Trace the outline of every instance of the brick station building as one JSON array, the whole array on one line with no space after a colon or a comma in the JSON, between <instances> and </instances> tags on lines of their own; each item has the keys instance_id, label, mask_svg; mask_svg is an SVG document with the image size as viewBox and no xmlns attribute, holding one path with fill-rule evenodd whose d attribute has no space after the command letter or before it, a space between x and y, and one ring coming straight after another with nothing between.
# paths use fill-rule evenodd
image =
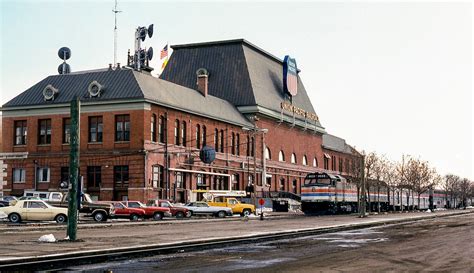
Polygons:
<instances>
[{"instance_id":1,"label":"brick station building","mask_svg":"<svg viewBox=\"0 0 474 273\"><path fill-rule=\"evenodd\" d=\"M171 46L174 51L160 78L152 77L148 71L137 71L127 67L121 67L48 76L2 106L3 129L2 134L4 155L23 155L12 158L6 156L7 172L4 194L22 195L24 190L58 191L60 182L69 180L70 101L79 96L81 103L80 126L80 173L83 177L84 190L99 200L142 200L159 197L184 202L191 198L192 190L247 190L259 194L271 192L288 192L299 194L299 188L306 174L315 171L326 171L350 178L350 170L361 156L342 139L328 134L320 122L299 75L297 79L298 94L291 96L283 91L283 61L243 39ZM216 150L216 160L210 164L203 163L198 155L203 146L210 146Z\"/></svg>"}]
</instances>

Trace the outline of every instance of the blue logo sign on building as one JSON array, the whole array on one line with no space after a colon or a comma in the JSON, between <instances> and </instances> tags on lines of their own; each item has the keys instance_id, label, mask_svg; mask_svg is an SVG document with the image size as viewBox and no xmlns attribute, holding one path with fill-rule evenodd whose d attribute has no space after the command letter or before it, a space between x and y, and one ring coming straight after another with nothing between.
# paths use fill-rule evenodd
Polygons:
<instances>
[{"instance_id":1,"label":"blue logo sign on building","mask_svg":"<svg viewBox=\"0 0 474 273\"><path fill-rule=\"evenodd\" d=\"M297 67L295 59L289 57L291 56L287 55L286 55L284 59L283 66L283 83L284 91L291 95L291 96L295 96L297 93L298 78L297 77Z\"/></svg>"}]
</instances>

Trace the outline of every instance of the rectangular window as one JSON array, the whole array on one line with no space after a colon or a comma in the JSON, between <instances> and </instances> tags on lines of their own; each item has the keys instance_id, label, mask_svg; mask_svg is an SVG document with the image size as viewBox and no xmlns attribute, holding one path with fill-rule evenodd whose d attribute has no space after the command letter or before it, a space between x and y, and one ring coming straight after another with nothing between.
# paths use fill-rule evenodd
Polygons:
<instances>
[{"instance_id":1,"label":"rectangular window","mask_svg":"<svg viewBox=\"0 0 474 273\"><path fill-rule=\"evenodd\" d=\"M59 182L68 182L69 180L69 167L61 167L61 181Z\"/></svg>"},{"instance_id":2,"label":"rectangular window","mask_svg":"<svg viewBox=\"0 0 474 273\"><path fill-rule=\"evenodd\" d=\"M329 166L329 160L325 155L324 157L324 169L328 170Z\"/></svg>"},{"instance_id":3,"label":"rectangular window","mask_svg":"<svg viewBox=\"0 0 474 273\"><path fill-rule=\"evenodd\" d=\"M63 121L63 143L70 143L70 139L71 133L70 131L71 127L71 119L69 118L64 118Z\"/></svg>"},{"instance_id":4,"label":"rectangular window","mask_svg":"<svg viewBox=\"0 0 474 273\"><path fill-rule=\"evenodd\" d=\"M50 168L46 167L39 167L41 168L37 168L37 181L40 182L49 182L50 180Z\"/></svg>"},{"instance_id":5,"label":"rectangular window","mask_svg":"<svg viewBox=\"0 0 474 273\"><path fill-rule=\"evenodd\" d=\"M239 157L240 155L240 134L237 134L236 137L236 153Z\"/></svg>"},{"instance_id":6,"label":"rectangular window","mask_svg":"<svg viewBox=\"0 0 474 273\"><path fill-rule=\"evenodd\" d=\"M175 182L176 188L183 188L183 174L180 172L176 172L176 184Z\"/></svg>"},{"instance_id":7,"label":"rectangular window","mask_svg":"<svg viewBox=\"0 0 474 273\"><path fill-rule=\"evenodd\" d=\"M214 147L216 152L220 151L219 150L219 132L217 128L215 129L214 138L214 146L216 147Z\"/></svg>"},{"instance_id":8,"label":"rectangular window","mask_svg":"<svg viewBox=\"0 0 474 273\"><path fill-rule=\"evenodd\" d=\"M101 166L88 166L87 169L87 187L90 188L100 188L101 186Z\"/></svg>"},{"instance_id":9,"label":"rectangular window","mask_svg":"<svg viewBox=\"0 0 474 273\"><path fill-rule=\"evenodd\" d=\"M25 169L21 168L14 168L12 172L13 173L12 177L13 183L24 183L25 181L26 173Z\"/></svg>"},{"instance_id":10,"label":"rectangular window","mask_svg":"<svg viewBox=\"0 0 474 273\"><path fill-rule=\"evenodd\" d=\"M203 174L197 174L197 186L203 186L205 185L205 181L204 176Z\"/></svg>"},{"instance_id":11,"label":"rectangular window","mask_svg":"<svg viewBox=\"0 0 474 273\"><path fill-rule=\"evenodd\" d=\"M343 159L341 158L339 158L339 163L338 168L340 173L341 172L342 174L343 170Z\"/></svg>"},{"instance_id":12,"label":"rectangular window","mask_svg":"<svg viewBox=\"0 0 474 273\"><path fill-rule=\"evenodd\" d=\"M42 120L38 120L38 144L50 144L51 142L51 119L40 119Z\"/></svg>"},{"instance_id":13,"label":"rectangular window","mask_svg":"<svg viewBox=\"0 0 474 273\"><path fill-rule=\"evenodd\" d=\"M224 151L224 132L221 128L220 135L220 152L223 153Z\"/></svg>"},{"instance_id":14,"label":"rectangular window","mask_svg":"<svg viewBox=\"0 0 474 273\"><path fill-rule=\"evenodd\" d=\"M152 178L153 188L155 188L159 187L164 188L164 185L162 185L164 179L163 178L163 166L158 165L154 165L152 168Z\"/></svg>"},{"instance_id":15,"label":"rectangular window","mask_svg":"<svg viewBox=\"0 0 474 273\"><path fill-rule=\"evenodd\" d=\"M181 134L182 142L182 146L185 146L186 148L186 127L187 129L186 123L187 122L183 121L181 127Z\"/></svg>"},{"instance_id":16,"label":"rectangular window","mask_svg":"<svg viewBox=\"0 0 474 273\"><path fill-rule=\"evenodd\" d=\"M117 188L128 188L129 184L129 166L127 165L123 165L119 166L114 166L114 187Z\"/></svg>"},{"instance_id":17,"label":"rectangular window","mask_svg":"<svg viewBox=\"0 0 474 273\"><path fill-rule=\"evenodd\" d=\"M115 118L115 125L116 123L115 130L115 141L130 141L130 115L117 115Z\"/></svg>"},{"instance_id":18,"label":"rectangular window","mask_svg":"<svg viewBox=\"0 0 474 273\"><path fill-rule=\"evenodd\" d=\"M180 145L180 138L179 134L180 128L180 124L179 120L175 120L174 137L175 135L175 145Z\"/></svg>"},{"instance_id":19,"label":"rectangular window","mask_svg":"<svg viewBox=\"0 0 474 273\"><path fill-rule=\"evenodd\" d=\"M103 120L102 116L96 116L94 117L89 117L89 142L102 142L103 140Z\"/></svg>"},{"instance_id":20,"label":"rectangular window","mask_svg":"<svg viewBox=\"0 0 474 273\"><path fill-rule=\"evenodd\" d=\"M200 129L200 125L198 125L200 124L196 125L196 148L199 149L201 148L201 139L200 135L201 135Z\"/></svg>"},{"instance_id":21,"label":"rectangular window","mask_svg":"<svg viewBox=\"0 0 474 273\"><path fill-rule=\"evenodd\" d=\"M232 131L231 138L231 154L234 155L235 155L235 135Z\"/></svg>"},{"instance_id":22,"label":"rectangular window","mask_svg":"<svg viewBox=\"0 0 474 273\"><path fill-rule=\"evenodd\" d=\"M26 120L22 120L20 121L15 121L14 124L15 135L15 139L14 141L15 145L26 145L27 139L27 122Z\"/></svg>"}]
</instances>

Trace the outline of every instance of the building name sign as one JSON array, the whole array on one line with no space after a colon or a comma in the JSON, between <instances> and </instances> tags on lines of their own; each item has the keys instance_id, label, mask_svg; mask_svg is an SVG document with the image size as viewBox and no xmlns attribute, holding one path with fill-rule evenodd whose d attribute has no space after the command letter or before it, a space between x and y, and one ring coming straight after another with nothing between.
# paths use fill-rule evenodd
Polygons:
<instances>
[{"instance_id":1,"label":"building name sign","mask_svg":"<svg viewBox=\"0 0 474 273\"><path fill-rule=\"evenodd\" d=\"M301 108L295 106L290 103L286 102L281 102L281 109L288 111L295 114L296 115L302 116L308 119L316 121L319 121L319 117L316 114L308 112Z\"/></svg>"}]
</instances>

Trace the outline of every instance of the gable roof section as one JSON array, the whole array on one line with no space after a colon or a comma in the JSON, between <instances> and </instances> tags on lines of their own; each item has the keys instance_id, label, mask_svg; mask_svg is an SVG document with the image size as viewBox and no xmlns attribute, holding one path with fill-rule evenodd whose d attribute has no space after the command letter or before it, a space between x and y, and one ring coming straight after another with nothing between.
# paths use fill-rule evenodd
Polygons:
<instances>
[{"instance_id":1,"label":"gable roof section","mask_svg":"<svg viewBox=\"0 0 474 273\"><path fill-rule=\"evenodd\" d=\"M331 150L338 152L349 154L353 154L357 155L358 153L356 154L356 150L349 145L348 145L344 139L328 134L323 134L322 140L322 144L323 148Z\"/></svg>"},{"instance_id":2,"label":"gable roof section","mask_svg":"<svg viewBox=\"0 0 474 273\"><path fill-rule=\"evenodd\" d=\"M280 103L288 99L287 95L283 93L283 61L243 39L232 40L170 46L174 50L167 65L160 78L194 89L196 85L196 71L200 68L206 68L209 72L209 94L225 99L237 107L248 106L260 106L280 114L281 110ZM306 111L316 114L300 77L298 75L298 93L292 100L293 105ZM296 116L297 119L304 120L303 117ZM317 122L317 126L321 127L321 123Z\"/></svg>"},{"instance_id":3,"label":"gable roof section","mask_svg":"<svg viewBox=\"0 0 474 273\"><path fill-rule=\"evenodd\" d=\"M140 99L166 107L234 124L249 127L253 126L233 105L222 99L210 95L203 97L200 92L159 79L147 74L125 68L120 70L100 70L80 72L63 75L49 76L31 87L2 106L2 110L8 110L8 108L32 106L65 105L78 95L82 103L90 103L123 100L133 100ZM89 98L88 85L95 80L104 85L104 90L99 97ZM43 90L49 83L60 91L55 99L50 101L44 101Z\"/></svg>"}]
</instances>

